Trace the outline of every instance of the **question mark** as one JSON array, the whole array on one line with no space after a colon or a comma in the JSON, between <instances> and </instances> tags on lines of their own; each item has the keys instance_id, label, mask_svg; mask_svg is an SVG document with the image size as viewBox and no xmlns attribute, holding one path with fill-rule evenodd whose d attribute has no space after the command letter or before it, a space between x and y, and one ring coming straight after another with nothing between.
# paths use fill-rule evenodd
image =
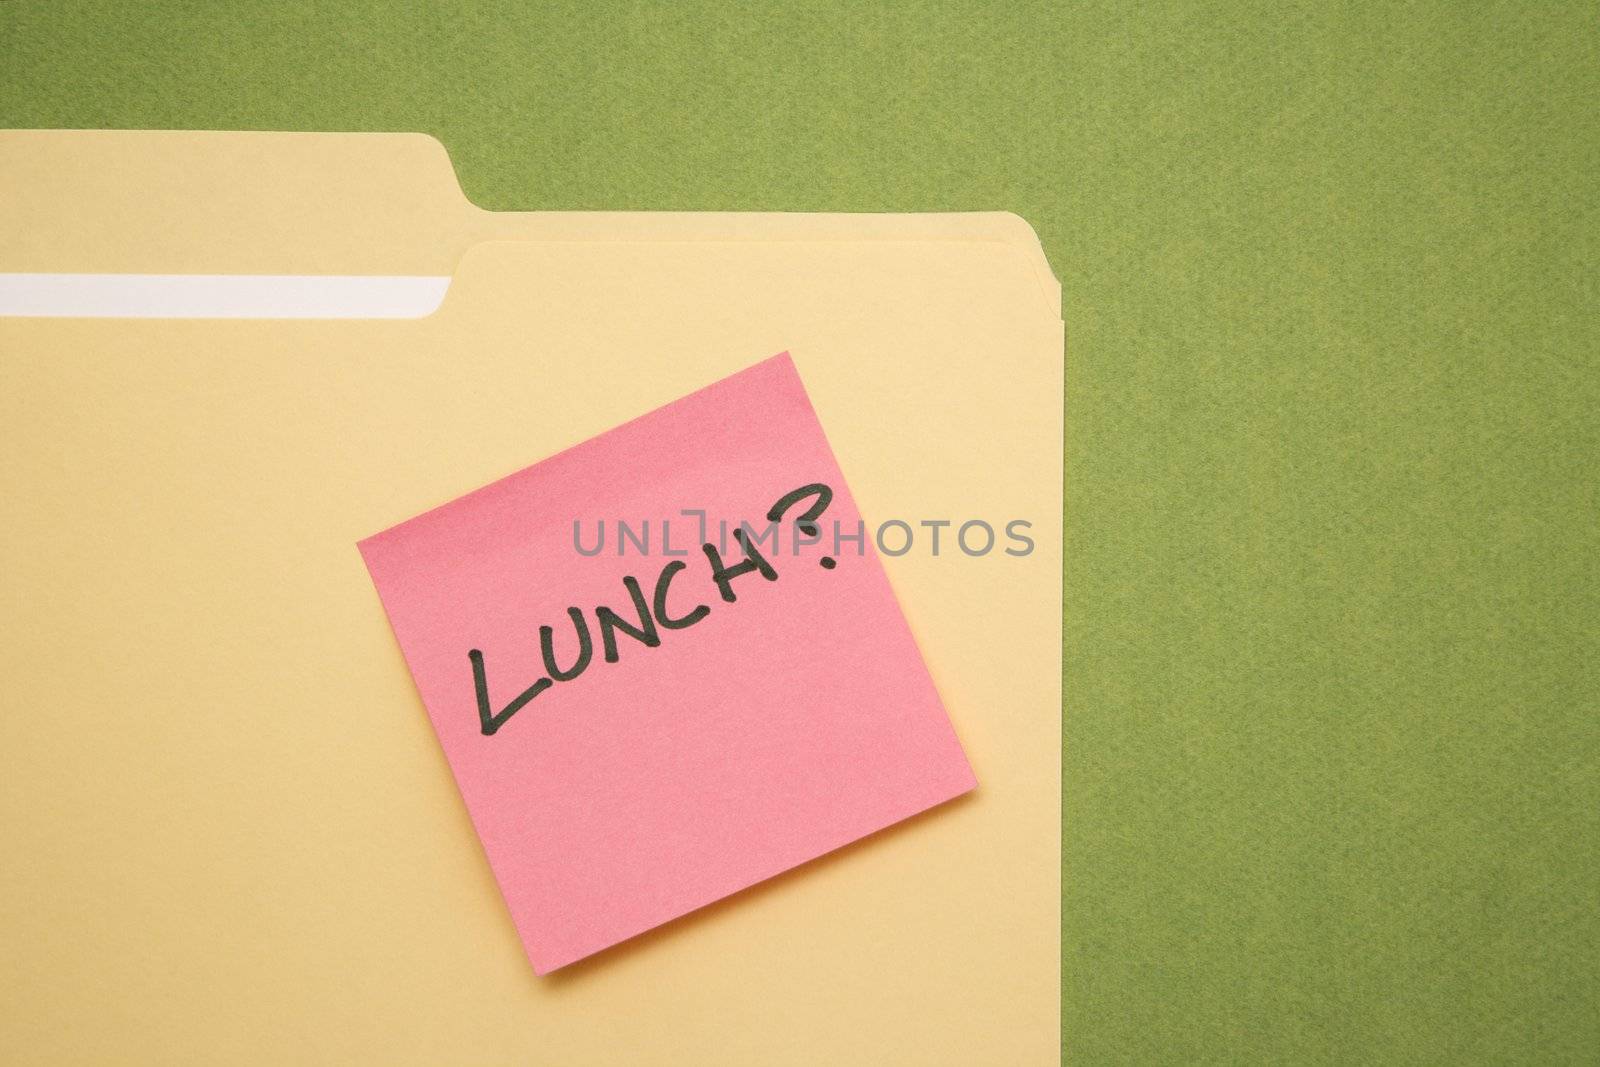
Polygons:
<instances>
[{"instance_id":1,"label":"question mark","mask_svg":"<svg viewBox=\"0 0 1600 1067\"><path fill-rule=\"evenodd\" d=\"M809 537L820 537L819 528L815 520L822 515L831 502L833 493L830 487L822 483L813 483L801 487L784 495L770 508L766 516L769 522L780 522L786 511L799 501L807 497L815 497L814 501L795 522L795 526ZM838 564L832 557L824 556L819 562L824 569L833 569Z\"/></svg>"}]
</instances>

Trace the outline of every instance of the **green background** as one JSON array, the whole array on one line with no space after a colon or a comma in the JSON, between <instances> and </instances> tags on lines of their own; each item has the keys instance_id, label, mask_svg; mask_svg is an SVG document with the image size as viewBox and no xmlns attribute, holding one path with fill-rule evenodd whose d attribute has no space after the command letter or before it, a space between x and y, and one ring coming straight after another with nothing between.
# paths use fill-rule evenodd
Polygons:
<instances>
[{"instance_id":1,"label":"green background","mask_svg":"<svg viewBox=\"0 0 1600 1067\"><path fill-rule=\"evenodd\" d=\"M489 209L1014 210L1033 222L1064 285L1068 367L1063 1024L1069 1062L1600 1063L1600 307L1600 12L1593 3L1261 4L712 4L88 3L0 0L0 126L427 130L448 145L468 195Z\"/></svg>"}]
</instances>

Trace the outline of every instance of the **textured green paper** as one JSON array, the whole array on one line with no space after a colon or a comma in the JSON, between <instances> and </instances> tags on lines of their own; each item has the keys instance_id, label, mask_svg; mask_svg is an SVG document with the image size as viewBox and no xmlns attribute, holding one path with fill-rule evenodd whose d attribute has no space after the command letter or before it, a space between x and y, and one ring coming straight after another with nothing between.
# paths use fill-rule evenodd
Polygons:
<instances>
[{"instance_id":1,"label":"textured green paper","mask_svg":"<svg viewBox=\"0 0 1600 1067\"><path fill-rule=\"evenodd\" d=\"M0 0L0 123L6 126L423 130L445 141L473 200L502 209L1014 210L1034 223L1064 284L1068 361L1064 976L1065 1057L1072 1063L1593 1063L1600 1054L1600 157L1600 19L1592 4L771 4L736 16L726 4L88 3Z\"/></svg>"}]
</instances>

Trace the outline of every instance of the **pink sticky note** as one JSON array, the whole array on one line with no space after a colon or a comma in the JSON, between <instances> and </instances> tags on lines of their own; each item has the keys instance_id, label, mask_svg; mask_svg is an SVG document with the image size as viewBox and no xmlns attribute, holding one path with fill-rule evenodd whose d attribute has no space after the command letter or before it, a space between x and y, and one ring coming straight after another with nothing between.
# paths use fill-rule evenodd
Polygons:
<instances>
[{"instance_id":1,"label":"pink sticky note","mask_svg":"<svg viewBox=\"0 0 1600 1067\"><path fill-rule=\"evenodd\" d=\"M362 542L360 548L535 970L542 975L973 789L974 777L882 569L848 489L789 355L782 354ZM769 510L790 492L819 484L833 494L813 527L818 543L792 525L824 495L811 489L769 527ZM741 521L748 522L753 554L733 536ZM544 656L541 627L549 627L552 664Z\"/></svg>"}]
</instances>

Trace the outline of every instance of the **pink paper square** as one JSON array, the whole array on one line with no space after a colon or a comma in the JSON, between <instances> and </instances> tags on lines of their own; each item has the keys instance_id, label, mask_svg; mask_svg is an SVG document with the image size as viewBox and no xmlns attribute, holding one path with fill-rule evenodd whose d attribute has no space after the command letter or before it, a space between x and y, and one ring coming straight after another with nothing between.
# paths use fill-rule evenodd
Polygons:
<instances>
[{"instance_id":1,"label":"pink paper square","mask_svg":"<svg viewBox=\"0 0 1600 1067\"><path fill-rule=\"evenodd\" d=\"M860 531L859 514L790 358L784 353L360 543L360 548L535 970L542 975L971 790L976 782L870 542L843 540ZM705 536L729 568L747 558L732 532L742 520L766 534L769 509L787 493L819 482L833 491L811 545L790 526L817 497L799 499L756 550L776 579L756 569L728 579L731 604L722 594L690 508L707 513ZM556 667L565 673L579 656L579 633L567 609L579 608L593 647L583 673L544 688L507 716L507 705L548 675L539 628L549 626ZM657 645L612 627L616 662L609 662L595 609L602 604ZM616 536L619 518L637 535L649 521L649 554ZM664 606L671 629L656 618L657 579L671 565ZM600 519L606 524L602 551L585 556L574 545L574 522L585 551L596 547ZM623 579L632 576L647 606L643 620ZM477 683L481 675L493 732L486 735ZM669 523L671 557L664 554L662 521Z\"/></svg>"}]
</instances>

